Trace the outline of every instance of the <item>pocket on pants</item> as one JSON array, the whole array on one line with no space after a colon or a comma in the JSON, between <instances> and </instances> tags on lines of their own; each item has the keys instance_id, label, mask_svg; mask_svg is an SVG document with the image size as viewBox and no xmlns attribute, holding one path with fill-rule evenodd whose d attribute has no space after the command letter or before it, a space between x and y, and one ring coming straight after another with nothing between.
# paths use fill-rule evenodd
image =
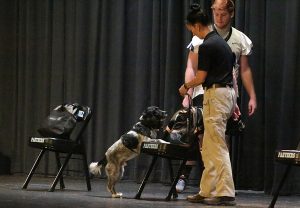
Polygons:
<instances>
[{"instance_id":1,"label":"pocket on pants","mask_svg":"<svg viewBox=\"0 0 300 208\"><path fill-rule=\"evenodd\" d=\"M208 99L205 99L204 97L203 104L203 118L206 118L204 117L209 116L209 108L210 108Z\"/></svg>"}]
</instances>

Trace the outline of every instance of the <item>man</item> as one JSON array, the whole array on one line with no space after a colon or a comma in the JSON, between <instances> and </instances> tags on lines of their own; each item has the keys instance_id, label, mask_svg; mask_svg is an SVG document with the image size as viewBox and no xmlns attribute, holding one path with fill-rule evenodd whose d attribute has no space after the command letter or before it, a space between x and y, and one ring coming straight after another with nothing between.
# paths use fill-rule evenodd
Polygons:
<instances>
[{"instance_id":1,"label":"man","mask_svg":"<svg viewBox=\"0 0 300 208\"><path fill-rule=\"evenodd\" d=\"M248 114L249 116L253 115L257 107L256 95L254 87L251 68L248 61L248 56L251 55L252 49L252 42L245 34L231 26L231 20L234 16L234 0L213 0L212 5L212 9L215 29L222 38L227 41L228 45L230 46L236 57L235 72L235 76L238 77L238 71L240 67L240 72L243 85L245 88L249 96L248 109Z\"/></svg>"}]
</instances>

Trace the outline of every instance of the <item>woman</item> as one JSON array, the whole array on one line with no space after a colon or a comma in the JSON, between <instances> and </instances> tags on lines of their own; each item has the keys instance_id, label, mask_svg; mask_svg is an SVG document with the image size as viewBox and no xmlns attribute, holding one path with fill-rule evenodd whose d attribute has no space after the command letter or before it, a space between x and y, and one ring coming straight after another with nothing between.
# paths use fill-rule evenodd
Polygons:
<instances>
[{"instance_id":1,"label":"woman","mask_svg":"<svg viewBox=\"0 0 300 208\"><path fill-rule=\"evenodd\" d=\"M205 168L202 175L200 185L200 193L188 197L188 201L203 203L211 205L235 205L235 192L228 149L225 138L226 123L232 114L235 104L236 96L233 87L233 79L232 70L234 61L234 57L230 48L226 42L210 27L209 17L201 10L199 5L195 4L191 6L191 11L187 17L187 28L195 35L205 41L199 46L198 57L198 69L194 78L190 81L183 84L179 89L180 94L184 96L188 90L201 84L204 88L203 114L204 122L204 133L202 149L202 157Z\"/></svg>"},{"instance_id":2,"label":"woman","mask_svg":"<svg viewBox=\"0 0 300 208\"><path fill-rule=\"evenodd\" d=\"M256 96L253 81L251 68L248 62L248 57L251 53L253 47L252 42L245 34L231 26L231 20L234 16L234 2L231 0L213 0L212 3L212 10L214 22L214 28L218 33L228 44L230 46L236 57L236 61L234 75L236 80L240 71L242 82L249 96L248 109L248 114L249 116L253 115L257 107ZM190 50L188 57L186 70L185 75L185 81L187 82L193 79L197 70L198 58L198 47L203 41L196 36L194 36L191 42L188 46ZM195 165L195 161L188 161L183 172L183 174L180 178L176 186L177 192L182 192L185 188L188 178L193 166ZM188 93L193 95L193 99L197 100L197 102L193 102L196 106L200 101L202 107L202 95L203 93L202 86L198 86L193 89L189 89ZM238 106L236 106L233 116L234 119L238 119L241 114ZM188 99L186 95L182 103L183 107L188 107ZM199 142L201 147L201 136ZM238 94L238 90L236 86L237 95Z\"/></svg>"}]
</instances>

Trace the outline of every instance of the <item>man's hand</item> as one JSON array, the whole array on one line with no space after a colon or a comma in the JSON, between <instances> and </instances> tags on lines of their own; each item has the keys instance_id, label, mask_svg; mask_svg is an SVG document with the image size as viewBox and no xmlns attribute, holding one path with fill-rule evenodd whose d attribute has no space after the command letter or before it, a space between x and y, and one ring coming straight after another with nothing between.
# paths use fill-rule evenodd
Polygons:
<instances>
[{"instance_id":1,"label":"man's hand","mask_svg":"<svg viewBox=\"0 0 300 208\"><path fill-rule=\"evenodd\" d=\"M253 115L257 107L256 99L250 99L248 105L248 114L249 116Z\"/></svg>"},{"instance_id":2,"label":"man's hand","mask_svg":"<svg viewBox=\"0 0 300 208\"><path fill-rule=\"evenodd\" d=\"M234 110L234 111L232 115L232 116L234 120L238 120L241 114L240 110L238 105L236 103Z\"/></svg>"}]
</instances>

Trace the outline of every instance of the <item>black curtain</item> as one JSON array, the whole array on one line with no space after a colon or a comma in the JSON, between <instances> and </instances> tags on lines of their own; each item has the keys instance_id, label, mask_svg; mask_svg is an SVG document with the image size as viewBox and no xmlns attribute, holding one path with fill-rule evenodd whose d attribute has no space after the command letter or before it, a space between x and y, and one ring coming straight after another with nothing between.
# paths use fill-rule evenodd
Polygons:
<instances>
[{"instance_id":1,"label":"black curtain","mask_svg":"<svg viewBox=\"0 0 300 208\"><path fill-rule=\"evenodd\" d=\"M300 139L299 123L300 125L299 109L297 106L299 99L298 95L300 90L297 80L299 76L299 54L298 49L299 43L299 25L298 27L300 2L291 0L291 1L270 0L264 1L250 1L242 0L237 2L236 19L236 26L243 31L251 38L254 43L254 49L250 61L253 70L254 78L258 101L258 109L254 117L247 119L247 127L239 144L238 169L236 175L236 180L239 187L265 191L269 193L276 188L283 174L284 166L274 162L275 150L284 149L296 149L297 145ZM282 190L282 194L300 193L299 173L299 169L293 168ZM242 99L242 106L244 114L247 112L247 104L248 98L243 90Z\"/></svg>"},{"instance_id":2,"label":"black curtain","mask_svg":"<svg viewBox=\"0 0 300 208\"><path fill-rule=\"evenodd\" d=\"M27 145L28 137L35 134L39 124L52 108L64 102L76 102L91 106L93 110L93 117L85 134L89 161L99 160L107 148L134 124L145 107L151 105L156 105L167 110L170 116L181 106L181 98L178 93L178 88L183 80L187 54L186 46L191 38L191 34L186 29L184 24L189 5L193 2L198 2L208 11L210 7L210 0L152 0L24 0L1 0L0 15L0 89L1 101L0 153L12 158L12 173L28 173L38 152ZM284 168L274 162L274 150L279 149L295 149L299 140L300 113L297 106L300 87L297 81L299 64L299 28L298 24L300 3L296 0L283 1L277 0L257 1L238 0L236 7L235 26L249 36L255 45L250 59L258 101L258 110L252 118L245 117L247 127L243 135L234 142L237 152L233 160L236 188L244 189L262 190L269 194L276 186ZM126 171L125 179L141 180L151 158L145 154L129 162ZM284 188L284 193L300 193L299 171L295 167ZM52 175L56 169L53 154L47 154L38 172ZM165 181L168 175L167 161L162 160L158 163L152 181ZM241 95L242 113L246 116L248 97L242 88ZM71 168L80 168L80 163L75 161L70 164Z\"/></svg>"}]
</instances>

